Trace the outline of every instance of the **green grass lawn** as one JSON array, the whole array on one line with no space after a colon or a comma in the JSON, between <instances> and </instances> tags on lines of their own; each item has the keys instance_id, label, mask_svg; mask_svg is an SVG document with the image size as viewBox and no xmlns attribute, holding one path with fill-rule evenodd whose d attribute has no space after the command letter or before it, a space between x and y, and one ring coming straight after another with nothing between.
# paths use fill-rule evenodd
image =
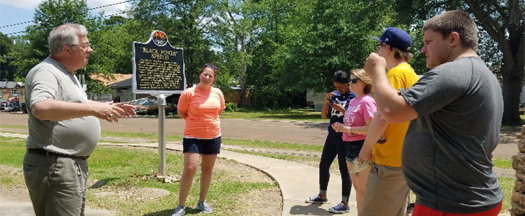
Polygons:
<instances>
[{"instance_id":1,"label":"green grass lawn","mask_svg":"<svg viewBox=\"0 0 525 216\"><path fill-rule=\"evenodd\" d=\"M118 210L120 215L166 215L172 211L177 203L178 183L169 184L161 182L155 179L142 180L133 176L146 176L151 175L153 170L158 169L158 155L153 151L99 146L89 159L89 180L100 180L106 183L97 189L92 188L88 190L88 204L92 207ZM214 179L208 197L208 202L214 209L215 215L232 215L231 209L235 209L243 205L242 194L248 194L254 191L263 190L277 187L275 183L253 182L243 182L232 179L231 175L235 175L234 171L220 171L214 171ZM25 139L3 137L0 143L0 164L7 166L21 169L23 157L25 153ZM119 198L115 195L102 197L95 196L95 193L103 191L122 191L127 189L140 187L155 188L167 190L171 193L163 198L131 200ZM177 176L183 171L183 156L179 153L168 153L166 156L167 174ZM23 176L17 177L4 173L0 173L0 186L23 186ZM197 202L199 190L198 183L199 170L196 176L187 202L190 207L186 213L197 213L192 207ZM236 163L229 160L228 163Z\"/></svg>"},{"instance_id":2,"label":"green grass lawn","mask_svg":"<svg viewBox=\"0 0 525 216\"><path fill-rule=\"evenodd\" d=\"M321 111L314 111L314 109L284 109L282 110L274 110L260 111L254 110L231 112L224 112L221 114L221 118L226 119L262 119L285 120L289 120L310 121L316 121L314 122L324 121L328 122L328 119L321 119L320 115Z\"/></svg>"},{"instance_id":3,"label":"green grass lawn","mask_svg":"<svg viewBox=\"0 0 525 216\"><path fill-rule=\"evenodd\" d=\"M501 168L512 169L512 160L510 159L494 158L493 157L494 166L497 167Z\"/></svg>"},{"instance_id":4,"label":"green grass lawn","mask_svg":"<svg viewBox=\"0 0 525 216\"><path fill-rule=\"evenodd\" d=\"M308 108L301 109L289 109L267 110L258 110L240 109L234 112L223 112L219 118L226 119L243 119L272 120L295 120L300 121L327 122L330 120L326 119L321 119L320 115L321 111L314 111L314 109ZM177 114L166 115L166 118L178 118ZM149 115L146 117L153 117L155 116Z\"/></svg>"}]
</instances>

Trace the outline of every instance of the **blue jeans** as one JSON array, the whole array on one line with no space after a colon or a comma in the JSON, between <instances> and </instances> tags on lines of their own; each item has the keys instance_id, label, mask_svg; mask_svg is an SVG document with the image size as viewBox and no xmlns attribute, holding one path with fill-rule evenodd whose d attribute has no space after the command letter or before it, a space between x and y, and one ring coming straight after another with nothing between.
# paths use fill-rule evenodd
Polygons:
<instances>
[{"instance_id":1,"label":"blue jeans","mask_svg":"<svg viewBox=\"0 0 525 216\"><path fill-rule=\"evenodd\" d=\"M342 184L342 197L349 197L352 183L350 177L346 163L347 149L346 144L343 142L341 133L329 133L326 139L322 153L321 158L319 165L319 180L320 190L327 190L330 174L329 169L336 156L338 157L339 168L341 176Z\"/></svg>"}]
</instances>

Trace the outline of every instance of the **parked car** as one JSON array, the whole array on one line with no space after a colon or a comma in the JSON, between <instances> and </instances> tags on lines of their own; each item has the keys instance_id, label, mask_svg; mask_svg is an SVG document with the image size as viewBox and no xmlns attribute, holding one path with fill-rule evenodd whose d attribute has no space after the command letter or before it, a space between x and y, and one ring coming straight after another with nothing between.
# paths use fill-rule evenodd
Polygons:
<instances>
[{"instance_id":1,"label":"parked car","mask_svg":"<svg viewBox=\"0 0 525 216\"><path fill-rule=\"evenodd\" d=\"M20 107L18 102L12 102L8 104L8 106L3 110L10 112L20 111Z\"/></svg>"},{"instance_id":2,"label":"parked car","mask_svg":"<svg viewBox=\"0 0 525 216\"><path fill-rule=\"evenodd\" d=\"M138 105L143 105L144 103L150 101L147 99L138 99L134 100L127 102L128 104L137 106Z\"/></svg>"},{"instance_id":3,"label":"parked car","mask_svg":"<svg viewBox=\"0 0 525 216\"><path fill-rule=\"evenodd\" d=\"M158 106L156 101L148 101L141 105L136 105L136 113L139 114L154 115L158 115ZM177 109L177 106L174 104L168 103L165 108L165 113L168 114L171 112L172 113L176 113Z\"/></svg>"},{"instance_id":4,"label":"parked car","mask_svg":"<svg viewBox=\"0 0 525 216\"><path fill-rule=\"evenodd\" d=\"M9 101L6 101L2 100L0 103L0 110L5 110L6 106L7 108L9 103L7 102Z\"/></svg>"}]
</instances>

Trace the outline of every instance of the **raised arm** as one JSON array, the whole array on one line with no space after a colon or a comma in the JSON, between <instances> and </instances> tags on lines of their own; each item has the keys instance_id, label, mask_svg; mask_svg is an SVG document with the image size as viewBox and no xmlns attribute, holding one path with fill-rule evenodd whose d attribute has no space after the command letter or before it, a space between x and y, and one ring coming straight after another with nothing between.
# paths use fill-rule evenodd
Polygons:
<instances>
[{"instance_id":1,"label":"raised arm","mask_svg":"<svg viewBox=\"0 0 525 216\"><path fill-rule=\"evenodd\" d=\"M385 72L386 60L375 53L372 53L367 59L365 63L365 72L374 80L373 84L374 90L374 98L377 104L378 110L386 121L390 123L400 123L412 120L418 117L417 113L392 86Z\"/></svg>"}]
</instances>

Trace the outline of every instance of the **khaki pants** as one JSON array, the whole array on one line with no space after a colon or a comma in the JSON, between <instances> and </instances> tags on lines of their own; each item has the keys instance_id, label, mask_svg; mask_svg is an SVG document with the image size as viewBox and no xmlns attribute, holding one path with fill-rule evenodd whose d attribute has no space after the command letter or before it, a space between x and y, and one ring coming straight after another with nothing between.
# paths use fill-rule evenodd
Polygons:
<instances>
[{"instance_id":1,"label":"khaki pants","mask_svg":"<svg viewBox=\"0 0 525 216\"><path fill-rule=\"evenodd\" d=\"M370 170L363 203L363 208L361 212L361 216L404 216L406 210L408 194L409 194L409 188L406 183L401 167L390 167L376 164L372 166L371 170Z\"/></svg>"},{"instance_id":2,"label":"khaki pants","mask_svg":"<svg viewBox=\"0 0 525 216\"><path fill-rule=\"evenodd\" d=\"M85 159L78 159L56 156L49 156L26 153L23 163L23 170L26 183L36 216L75 216L84 215L86 198L88 171L88 166Z\"/></svg>"}]
</instances>

